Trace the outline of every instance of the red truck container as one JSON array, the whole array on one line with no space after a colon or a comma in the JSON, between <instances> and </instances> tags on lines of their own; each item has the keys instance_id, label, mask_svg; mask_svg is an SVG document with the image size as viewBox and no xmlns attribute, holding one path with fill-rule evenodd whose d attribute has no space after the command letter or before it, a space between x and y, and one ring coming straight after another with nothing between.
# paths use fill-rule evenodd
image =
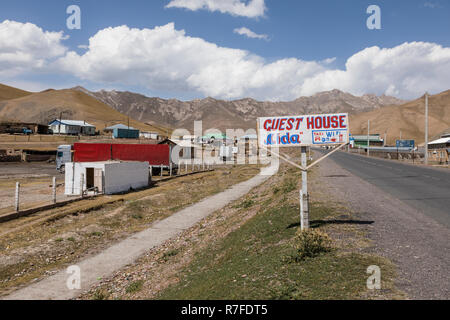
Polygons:
<instances>
[{"instance_id":1,"label":"red truck container","mask_svg":"<svg viewBox=\"0 0 450 320\"><path fill-rule=\"evenodd\" d=\"M90 162L114 160L147 162L152 166L170 166L170 145L134 144L121 144L81 143L74 143L74 162Z\"/></svg>"}]
</instances>

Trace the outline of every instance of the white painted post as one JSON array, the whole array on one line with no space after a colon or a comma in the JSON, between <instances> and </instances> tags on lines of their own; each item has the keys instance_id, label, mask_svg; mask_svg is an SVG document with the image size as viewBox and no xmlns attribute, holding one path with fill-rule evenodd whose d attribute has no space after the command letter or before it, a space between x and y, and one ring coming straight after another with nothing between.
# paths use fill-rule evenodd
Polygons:
<instances>
[{"instance_id":1,"label":"white painted post","mask_svg":"<svg viewBox=\"0 0 450 320\"><path fill-rule=\"evenodd\" d=\"M170 162L169 168L170 174L169 172L171 178L172 176L172 162Z\"/></svg>"},{"instance_id":2,"label":"white painted post","mask_svg":"<svg viewBox=\"0 0 450 320\"><path fill-rule=\"evenodd\" d=\"M81 174L80 181L80 191L81 197L83 197L84 181L84 174Z\"/></svg>"},{"instance_id":3,"label":"white painted post","mask_svg":"<svg viewBox=\"0 0 450 320\"><path fill-rule=\"evenodd\" d=\"M18 212L19 212L19 197L20 187L20 183L18 182L16 182L15 197L15 211Z\"/></svg>"},{"instance_id":4,"label":"white painted post","mask_svg":"<svg viewBox=\"0 0 450 320\"><path fill-rule=\"evenodd\" d=\"M53 177L52 192L53 205L54 204L56 204L56 177Z\"/></svg>"},{"instance_id":5,"label":"white painted post","mask_svg":"<svg viewBox=\"0 0 450 320\"><path fill-rule=\"evenodd\" d=\"M160 168L160 176L163 177L163 166L161 163Z\"/></svg>"},{"instance_id":6,"label":"white painted post","mask_svg":"<svg viewBox=\"0 0 450 320\"><path fill-rule=\"evenodd\" d=\"M188 164L186 159L185 162L185 175L188 171Z\"/></svg>"},{"instance_id":7,"label":"white painted post","mask_svg":"<svg viewBox=\"0 0 450 320\"><path fill-rule=\"evenodd\" d=\"M301 166L306 169L302 171L302 188L300 192L300 204L301 210L300 214L301 222L301 230L309 229L309 206L308 202L309 198L308 194L307 177L307 169L306 171L307 163L307 158L306 147L301 147Z\"/></svg>"}]
</instances>

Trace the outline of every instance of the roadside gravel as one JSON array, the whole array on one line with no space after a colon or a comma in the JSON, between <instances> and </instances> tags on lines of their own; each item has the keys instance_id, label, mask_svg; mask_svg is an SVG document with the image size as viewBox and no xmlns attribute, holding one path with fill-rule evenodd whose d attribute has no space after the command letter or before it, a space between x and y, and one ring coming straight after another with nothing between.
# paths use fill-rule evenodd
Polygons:
<instances>
[{"instance_id":1,"label":"roadside gravel","mask_svg":"<svg viewBox=\"0 0 450 320\"><path fill-rule=\"evenodd\" d=\"M318 175L319 181L323 182L329 196L336 202L343 203L358 216L361 220L374 222L364 225L373 244L368 250L387 258L397 265L399 274L396 285L412 299L450 299L450 230L422 212L404 203L382 190L354 175L336 164L331 157L323 161L319 166Z\"/></svg>"}]
</instances>

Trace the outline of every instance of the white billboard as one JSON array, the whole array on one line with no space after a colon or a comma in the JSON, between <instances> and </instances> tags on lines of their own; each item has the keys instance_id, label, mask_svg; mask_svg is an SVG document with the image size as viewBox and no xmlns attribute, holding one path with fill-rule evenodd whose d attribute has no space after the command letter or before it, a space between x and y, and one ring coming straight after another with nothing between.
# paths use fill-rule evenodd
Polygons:
<instances>
[{"instance_id":1,"label":"white billboard","mask_svg":"<svg viewBox=\"0 0 450 320\"><path fill-rule=\"evenodd\" d=\"M257 122L258 130L258 141L260 147L267 147L271 146L278 147L287 147L304 146L345 144L349 142L349 121L347 113L340 113L336 114L326 114L276 117L268 117L258 118Z\"/></svg>"}]
</instances>

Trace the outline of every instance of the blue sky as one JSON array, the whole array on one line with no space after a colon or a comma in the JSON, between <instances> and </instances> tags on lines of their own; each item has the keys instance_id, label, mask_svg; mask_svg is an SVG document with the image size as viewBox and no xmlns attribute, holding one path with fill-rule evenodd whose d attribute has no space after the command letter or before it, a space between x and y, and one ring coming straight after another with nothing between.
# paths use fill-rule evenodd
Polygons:
<instances>
[{"instance_id":1,"label":"blue sky","mask_svg":"<svg viewBox=\"0 0 450 320\"><path fill-rule=\"evenodd\" d=\"M450 44L450 2L446 0L345 1L327 0L304 1L288 0L261 0L266 8L263 16L251 17L210 10L203 8L195 11L178 7L166 8L170 0L94 0L41 0L2 0L0 6L0 23L6 20L22 23L31 23L44 31L55 32L63 31L70 38L60 40L60 44L66 48L66 52L74 51L78 57L68 60L65 53L44 58L46 68L19 66L10 72L0 70L0 82L21 85L27 89L60 88L80 84L94 90L101 88L138 91L146 95L185 99L199 98L210 95L220 98L231 99L249 96L257 99L286 100L335 87L355 94L372 93L381 94L386 93L406 98L422 95L424 90L435 91L450 89L450 83L447 75L435 82L436 73L443 73L449 65L448 48ZM172 22L176 31L185 30L185 36L175 41L188 41L188 37L198 38L204 42L224 49L229 48L245 51L248 55L238 60L230 59L230 65L237 64L236 70L216 70L216 64L221 62L210 57L223 54L201 44L198 49L199 55L205 54L205 61L211 59L210 64L199 66L197 60L191 67L183 65L183 74L179 76L177 69L164 68L157 70L158 61L145 61L126 70L121 69L119 64L108 66L108 70L99 70L98 66L101 57L92 58L83 57L89 49L80 49L78 45L89 45L89 39L105 28L124 25L141 30L164 26ZM66 8L74 3L81 8L81 30L68 30L66 26ZM366 25L368 5L377 4L381 9L382 30L369 30ZM396 62L394 68L400 68L401 77L392 80L388 70L367 65L375 61L391 62L390 57ZM375 47L396 51L387 54L371 52L371 62L361 61L365 48ZM246 27L256 34L268 36L268 40L251 38L237 34L234 29ZM349 58L359 53L361 57L355 64L368 70L346 70L346 64ZM365 75L360 80L357 75L375 71L379 82L372 84ZM158 47L145 47L146 56L159 56ZM440 71L432 56L436 50L435 46L441 47L439 54ZM414 79L407 67L419 64L423 69L416 70ZM241 90L227 82L252 83ZM183 60L183 50L177 56L161 60L170 65L173 58ZM282 87L268 92L267 88L277 86L277 81L287 86L285 94ZM404 62L402 55L417 51L417 55ZM119 70L131 73L123 82L119 76ZM315 63L304 74L302 62ZM70 72L69 63L75 70L90 65L90 70ZM418 83L429 78L434 82L420 87ZM133 80L132 74L137 70L145 70L138 75L139 80ZM14 44L16 51L33 49ZM429 46L414 47L414 42L423 42ZM2 64L0 47L0 67L6 68L8 60ZM212 74L209 80L203 73L210 69ZM249 73L259 73L263 79L255 78ZM139 49L134 45L123 50L131 51ZM164 72L174 74L169 77L160 76ZM276 64L290 63L277 69ZM406 48L398 48L405 43L411 44ZM229 73L237 79L227 80ZM57 61L64 58L63 68ZM426 61L422 56L427 55L431 58ZM116 55L108 58L121 60ZM196 49L189 47L190 55ZM227 0L236 4L240 0ZM241 75L248 68L251 72ZM367 85L358 85L359 80ZM432 73L429 68L437 68ZM284 76L276 76L279 71ZM326 63L321 62L333 58ZM297 61L287 61L293 58ZM217 82L212 86L211 81Z\"/></svg>"}]
</instances>

